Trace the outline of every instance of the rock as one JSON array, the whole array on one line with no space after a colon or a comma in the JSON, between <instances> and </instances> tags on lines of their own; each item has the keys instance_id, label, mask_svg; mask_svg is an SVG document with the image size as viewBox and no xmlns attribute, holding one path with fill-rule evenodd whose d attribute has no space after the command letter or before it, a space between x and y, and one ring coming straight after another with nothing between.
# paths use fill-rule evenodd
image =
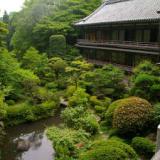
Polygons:
<instances>
[{"instance_id":1,"label":"rock","mask_svg":"<svg viewBox=\"0 0 160 160\"><path fill-rule=\"evenodd\" d=\"M23 152L24 151L28 151L30 147L30 142L26 140L19 140L17 143L17 150Z\"/></svg>"}]
</instances>

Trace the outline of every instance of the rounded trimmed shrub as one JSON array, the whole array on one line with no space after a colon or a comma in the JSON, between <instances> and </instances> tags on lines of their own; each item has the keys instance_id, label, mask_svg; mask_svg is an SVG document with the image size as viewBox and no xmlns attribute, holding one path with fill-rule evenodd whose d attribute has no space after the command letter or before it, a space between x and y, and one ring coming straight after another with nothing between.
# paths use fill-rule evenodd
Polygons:
<instances>
[{"instance_id":1,"label":"rounded trimmed shrub","mask_svg":"<svg viewBox=\"0 0 160 160\"><path fill-rule=\"evenodd\" d=\"M126 144L120 140L119 139L111 138L111 139L106 141L102 140L98 141L97 142L93 144L92 148L88 151L84 153L80 156L80 160L126 160L130 159L135 160L139 159L136 157L138 157L136 153L132 147Z\"/></svg>"},{"instance_id":2,"label":"rounded trimmed shrub","mask_svg":"<svg viewBox=\"0 0 160 160\"><path fill-rule=\"evenodd\" d=\"M61 55L65 54L66 50L66 39L64 35L52 35L49 40L49 43L50 55L54 54Z\"/></svg>"},{"instance_id":3,"label":"rounded trimmed shrub","mask_svg":"<svg viewBox=\"0 0 160 160\"><path fill-rule=\"evenodd\" d=\"M113 128L118 129L120 133L127 133L136 134L145 130L145 126L147 128L148 125L152 122L153 114L153 108L152 106L147 100L136 97L131 97L123 99L116 104L116 108L114 111L112 124Z\"/></svg>"},{"instance_id":4,"label":"rounded trimmed shrub","mask_svg":"<svg viewBox=\"0 0 160 160\"><path fill-rule=\"evenodd\" d=\"M146 138L140 137L136 137L132 139L132 143L131 144L132 146L139 155L142 155L148 159L149 159L153 156L155 152L155 148L156 146L153 142Z\"/></svg>"}]
</instances>

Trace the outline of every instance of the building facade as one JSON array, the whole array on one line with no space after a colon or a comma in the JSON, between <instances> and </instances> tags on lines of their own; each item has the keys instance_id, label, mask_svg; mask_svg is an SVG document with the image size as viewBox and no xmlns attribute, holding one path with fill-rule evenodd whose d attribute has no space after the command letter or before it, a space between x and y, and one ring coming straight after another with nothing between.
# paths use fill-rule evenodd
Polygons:
<instances>
[{"instance_id":1,"label":"building facade","mask_svg":"<svg viewBox=\"0 0 160 160\"><path fill-rule=\"evenodd\" d=\"M107 0L94 12L92 14L76 23L76 27L80 30L80 35L76 45L80 49L82 54L89 61L98 64L103 64L112 63L121 66L127 70L131 70L132 67L136 65L143 60L149 60L158 63L160 60L160 42L159 44L160 34L159 32L160 28L160 14L158 14L160 9L160 0Z\"/></svg>"}]
</instances>

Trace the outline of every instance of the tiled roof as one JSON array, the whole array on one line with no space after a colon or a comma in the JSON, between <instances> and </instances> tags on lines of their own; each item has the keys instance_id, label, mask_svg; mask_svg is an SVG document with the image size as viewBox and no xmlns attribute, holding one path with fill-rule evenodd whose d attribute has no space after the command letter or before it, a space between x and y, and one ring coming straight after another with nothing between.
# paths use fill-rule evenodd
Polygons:
<instances>
[{"instance_id":1,"label":"tiled roof","mask_svg":"<svg viewBox=\"0 0 160 160\"><path fill-rule=\"evenodd\" d=\"M160 14L157 13L157 11L160 11L160 0L107 0L94 12L92 14L76 23L76 25L89 25L103 23L116 23L120 22L137 21L145 21L156 20L160 19Z\"/></svg>"}]
</instances>

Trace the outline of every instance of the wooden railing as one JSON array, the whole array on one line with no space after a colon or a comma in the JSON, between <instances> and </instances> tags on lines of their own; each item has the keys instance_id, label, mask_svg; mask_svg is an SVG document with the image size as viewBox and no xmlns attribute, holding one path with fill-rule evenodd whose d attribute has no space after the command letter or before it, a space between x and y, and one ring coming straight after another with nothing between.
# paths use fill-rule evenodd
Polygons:
<instances>
[{"instance_id":1,"label":"wooden railing","mask_svg":"<svg viewBox=\"0 0 160 160\"><path fill-rule=\"evenodd\" d=\"M78 39L77 42L80 45L85 45L100 46L114 47L125 48L132 48L136 49L149 50L159 51L160 49L160 45L157 41L157 43L147 42L141 42L125 41L112 41L96 40L97 41L82 39Z\"/></svg>"}]
</instances>

